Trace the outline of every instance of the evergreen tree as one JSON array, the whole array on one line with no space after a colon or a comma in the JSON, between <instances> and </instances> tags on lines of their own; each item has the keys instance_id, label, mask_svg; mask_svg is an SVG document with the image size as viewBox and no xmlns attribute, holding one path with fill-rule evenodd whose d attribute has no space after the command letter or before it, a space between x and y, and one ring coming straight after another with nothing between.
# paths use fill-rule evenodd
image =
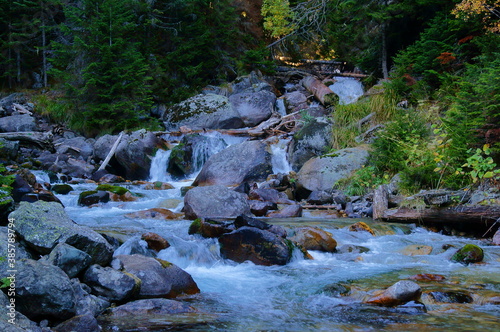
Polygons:
<instances>
[{"instance_id":1,"label":"evergreen tree","mask_svg":"<svg viewBox=\"0 0 500 332\"><path fill-rule=\"evenodd\" d=\"M138 25L132 8L135 1L131 0L84 0L81 7L74 6L66 9L67 19L65 29L66 33L71 32L67 39L73 38L72 42L68 45L59 44L58 59L54 62L60 65L69 58L68 66L73 68L73 75L81 74L79 79L71 80L69 90L78 111L73 118L73 124L89 134L96 134L103 131L116 131L137 126L140 120L146 117L145 112L151 105L150 77L148 75L149 68L145 58L139 51L139 43L135 38Z\"/></svg>"}]
</instances>

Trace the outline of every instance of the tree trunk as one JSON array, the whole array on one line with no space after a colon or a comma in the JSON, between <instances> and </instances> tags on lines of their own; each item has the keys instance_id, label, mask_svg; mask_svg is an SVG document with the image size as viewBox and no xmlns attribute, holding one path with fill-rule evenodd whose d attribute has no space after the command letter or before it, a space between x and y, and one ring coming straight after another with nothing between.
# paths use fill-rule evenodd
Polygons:
<instances>
[{"instance_id":1,"label":"tree trunk","mask_svg":"<svg viewBox=\"0 0 500 332\"><path fill-rule=\"evenodd\" d=\"M122 131L112 147L110 151L101 165L98 170L98 171L103 170L105 169L113 155L114 155L117 148L119 144L124 133L123 131Z\"/></svg>"},{"instance_id":2,"label":"tree trunk","mask_svg":"<svg viewBox=\"0 0 500 332\"><path fill-rule=\"evenodd\" d=\"M312 76L306 76L302 81L303 86L310 92L325 106L333 105L338 102L338 96L318 79Z\"/></svg>"},{"instance_id":3,"label":"tree trunk","mask_svg":"<svg viewBox=\"0 0 500 332\"><path fill-rule=\"evenodd\" d=\"M14 141L19 141L25 143L29 145L35 145L43 149L47 149L53 151L52 132L8 132L6 133L0 133L0 138L3 138L7 140Z\"/></svg>"},{"instance_id":4,"label":"tree trunk","mask_svg":"<svg viewBox=\"0 0 500 332\"><path fill-rule=\"evenodd\" d=\"M388 79L389 76L388 71L388 64L387 60L388 54L387 55L386 35L386 26L385 22L382 26L382 44L381 57L381 61L383 77L384 79Z\"/></svg>"},{"instance_id":5,"label":"tree trunk","mask_svg":"<svg viewBox=\"0 0 500 332\"><path fill-rule=\"evenodd\" d=\"M384 216L384 214L388 208L388 197L387 186L385 185L381 185L375 190L373 198L373 219L376 220L382 219Z\"/></svg>"},{"instance_id":6,"label":"tree trunk","mask_svg":"<svg viewBox=\"0 0 500 332\"><path fill-rule=\"evenodd\" d=\"M458 206L456 207L446 207L448 208L431 207L420 209L402 208L386 210L382 218L387 221L395 222L416 223L422 222L459 224L491 225L496 221L500 215L500 206Z\"/></svg>"}]
</instances>

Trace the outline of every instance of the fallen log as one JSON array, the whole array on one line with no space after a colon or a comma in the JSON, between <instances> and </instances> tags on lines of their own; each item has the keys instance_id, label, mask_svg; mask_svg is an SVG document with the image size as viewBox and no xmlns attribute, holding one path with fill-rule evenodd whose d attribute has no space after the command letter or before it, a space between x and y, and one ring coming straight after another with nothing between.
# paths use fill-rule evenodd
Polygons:
<instances>
[{"instance_id":1,"label":"fallen log","mask_svg":"<svg viewBox=\"0 0 500 332\"><path fill-rule=\"evenodd\" d=\"M410 223L426 223L458 224L456 223L490 226L500 217L500 206L458 206L454 207L428 207L420 209L404 208L391 209L384 211L383 215L381 219L391 222Z\"/></svg>"},{"instance_id":2,"label":"fallen log","mask_svg":"<svg viewBox=\"0 0 500 332\"><path fill-rule=\"evenodd\" d=\"M34 145L38 147L52 151L54 150L54 147L52 139L53 135L49 130L48 132L12 132L0 133L0 137L10 141L18 141L27 145Z\"/></svg>"},{"instance_id":3,"label":"fallen log","mask_svg":"<svg viewBox=\"0 0 500 332\"><path fill-rule=\"evenodd\" d=\"M331 90L318 79L312 76L306 76L302 81L303 86L310 92L325 106L333 105L339 102L339 97Z\"/></svg>"},{"instance_id":4,"label":"fallen log","mask_svg":"<svg viewBox=\"0 0 500 332\"><path fill-rule=\"evenodd\" d=\"M110 151L101 165L98 170L99 171L104 170L115 153L118 146L124 133L123 130L119 135L115 142Z\"/></svg>"}]
</instances>

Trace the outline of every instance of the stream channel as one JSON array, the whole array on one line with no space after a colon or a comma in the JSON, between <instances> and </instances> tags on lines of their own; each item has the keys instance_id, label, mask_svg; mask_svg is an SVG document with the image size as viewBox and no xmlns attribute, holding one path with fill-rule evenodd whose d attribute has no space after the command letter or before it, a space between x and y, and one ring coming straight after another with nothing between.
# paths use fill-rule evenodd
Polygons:
<instances>
[{"instance_id":1,"label":"stream channel","mask_svg":"<svg viewBox=\"0 0 500 332\"><path fill-rule=\"evenodd\" d=\"M68 195L58 195L70 217L76 222L115 237L122 241L145 232L154 232L166 238L172 246L159 252L159 258L172 262L191 274L201 291L198 295L180 299L198 309L200 313L171 316L130 317L109 325L103 322L104 331L137 331L160 330L205 331L481 331L500 331L500 247L488 245L480 240L439 234L414 225L394 224L364 220L307 215L301 218L265 219L269 223L290 227L309 225L321 227L331 233L339 246L352 245L368 248L367 252L326 253L310 251L314 260L306 260L298 254L285 266L259 266L249 262L240 264L221 258L217 240L188 234L189 220L161 220L128 218L125 214L157 207L166 207L179 213L183 205L180 188L190 185L195 175L180 181L172 181L165 170L169 152L159 150L152 164L151 180L171 183L175 188L167 190L146 190L143 184L124 184L123 186L143 196L134 202L110 202L94 207L77 206L78 195L81 191L94 189L97 185L84 183L73 186L75 190ZM423 294L421 300L425 305L426 311L410 306L387 308L364 304L363 300L399 281L422 273L443 275L446 280L429 282L415 281L421 286ZM477 244L484 249L485 257L483 263L467 265L450 262L450 258L455 251L467 243ZM286 142L281 141L272 149L275 172L289 171L285 150ZM442 297L439 303L430 292L457 293L464 303L451 303ZM358 221L363 221L371 226L375 234L348 231L347 227ZM197 153L201 165L215 151L208 147ZM411 246L431 246L431 252L423 254L407 249ZM242 139L224 137L228 144L233 144ZM340 295L338 289L349 289L348 295Z\"/></svg>"}]
</instances>

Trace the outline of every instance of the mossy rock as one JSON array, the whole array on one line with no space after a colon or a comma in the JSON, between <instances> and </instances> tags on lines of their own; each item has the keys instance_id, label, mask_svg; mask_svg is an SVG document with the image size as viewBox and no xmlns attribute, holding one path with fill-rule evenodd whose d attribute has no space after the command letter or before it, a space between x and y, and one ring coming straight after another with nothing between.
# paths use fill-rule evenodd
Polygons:
<instances>
[{"instance_id":1,"label":"mossy rock","mask_svg":"<svg viewBox=\"0 0 500 332\"><path fill-rule=\"evenodd\" d=\"M88 206L102 202L102 203L106 203L109 201L110 197L109 192L105 191L100 191L94 190L92 191L87 191L80 193L78 201L78 204L82 206Z\"/></svg>"},{"instance_id":2,"label":"mossy rock","mask_svg":"<svg viewBox=\"0 0 500 332\"><path fill-rule=\"evenodd\" d=\"M191 224L188 231L188 234L192 235L193 234L199 234L201 227L201 220L200 218L196 218Z\"/></svg>"},{"instance_id":3,"label":"mossy rock","mask_svg":"<svg viewBox=\"0 0 500 332\"><path fill-rule=\"evenodd\" d=\"M107 184L102 184L97 187L98 192L99 191L106 191L111 192L118 195L122 195L128 192L129 192L129 190L125 188L118 186Z\"/></svg>"},{"instance_id":4,"label":"mossy rock","mask_svg":"<svg viewBox=\"0 0 500 332\"><path fill-rule=\"evenodd\" d=\"M74 190L70 185L66 184L56 184L52 186L51 190L57 194L65 195Z\"/></svg>"},{"instance_id":5,"label":"mossy rock","mask_svg":"<svg viewBox=\"0 0 500 332\"><path fill-rule=\"evenodd\" d=\"M481 262L484 258L484 254L483 249L476 245L471 244L467 244L456 252L451 258L451 261L466 264Z\"/></svg>"}]
</instances>

